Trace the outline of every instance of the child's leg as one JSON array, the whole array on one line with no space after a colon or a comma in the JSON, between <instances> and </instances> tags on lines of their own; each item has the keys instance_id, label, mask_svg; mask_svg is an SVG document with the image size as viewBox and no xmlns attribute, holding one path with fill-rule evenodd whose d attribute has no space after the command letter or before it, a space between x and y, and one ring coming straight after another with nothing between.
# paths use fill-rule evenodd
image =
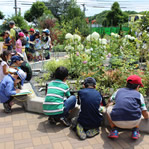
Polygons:
<instances>
[{"instance_id":1,"label":"child's leg","mask_svg":"<svg viewBox=\"0 0 149 149\"><path fill-rule=\"evenodd\" d=\"M11 109L11 105L10 104L13 99L11 96L10 98L7 102L3 103L5 113L6 112L7 113L11 113L12 112Z\"/></svg>"},{"instance_id":2,"label":"child's leg","mask_svg":"<svg viewBox=\"0 0 149 149\"><path fill-rule=\"evenodd\" d=\"M76 98L73 94L73 96L71 96L67 99L65 100L64 105L64 116L67 117L69 113L69 111L73 109L75 106L76 102Z\"/></svg>"},{"instance_id":3,"label":"child's leg","mask_svg":"<svg viewBox=\"0 0 149 149\"><path fill-rule=\"evenodd\" d=\"M109 106L107 109L107 117L110 125L112 129L108 136L110 138L118 138L118 129L117 131L116 126L112 121L112 120L110 116L110 114L112 110L113 106Z\"/></svg>"}]
</instances>

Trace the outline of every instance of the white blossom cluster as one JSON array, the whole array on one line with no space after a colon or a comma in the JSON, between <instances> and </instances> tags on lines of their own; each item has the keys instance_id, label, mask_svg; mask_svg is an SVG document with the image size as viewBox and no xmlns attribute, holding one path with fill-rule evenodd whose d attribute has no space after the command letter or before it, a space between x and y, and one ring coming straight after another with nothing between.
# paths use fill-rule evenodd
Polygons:
<instances>
[{"instance_id":1,"label":"white blossom cluster","mask_svg":"<svg viewBox=\"0 0 149 149\"><path fill-rule=\"evenodd\" d=\"M117 34L112 32L111 35L112 36L116 38L119 38L121 36Z\"/></svg>"}]
</instances>

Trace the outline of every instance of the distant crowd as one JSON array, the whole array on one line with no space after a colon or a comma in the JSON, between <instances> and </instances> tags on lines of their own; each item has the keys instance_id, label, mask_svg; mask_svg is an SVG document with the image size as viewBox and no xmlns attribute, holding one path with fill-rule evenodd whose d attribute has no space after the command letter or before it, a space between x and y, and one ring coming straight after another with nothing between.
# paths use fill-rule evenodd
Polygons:
<instances>
[{"instance_id":1,"label":"distant crowd","mask_svg":"<svg viewBox=\"0 0 149 149\"><path fill-rule=\"evenodd\" d=\"M1 34L1 37L3 37L4 41L2 48L2 51L6 51L7 50L13 52L15 51L20 53L24 56L27 61L37 61L46 59L50 59L50 51L52 46L51 43L50 33L49 29L44 29L41 35L39 30L35 30L32 28L31 27L29 31L25 29L21 30L19 27L15 26L15 22L14 21L10 21L9 23L10 31L6 31Z\"/></svg>"}]
</instances>

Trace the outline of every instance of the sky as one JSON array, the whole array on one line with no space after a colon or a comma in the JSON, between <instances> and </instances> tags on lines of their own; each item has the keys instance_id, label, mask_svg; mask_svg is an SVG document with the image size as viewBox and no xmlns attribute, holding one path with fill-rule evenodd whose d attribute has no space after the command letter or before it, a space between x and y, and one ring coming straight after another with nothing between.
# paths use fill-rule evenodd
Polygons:
<instances>
[{"instance_id":1,"label":"sky","mask_svg":"<svg viewBox=\"0 0 149 149\"><path fill-rule=\"evenodd\" d=\"M83 11L83 7L82 4L85 4L85 8L86 8L85 12L86 16L91 16L99 13L105 10L110 10L111 6L115 0L77 0L77 3ZM143 11L149 11L149 0L117 0L119 3L123 11L128 10L133 10L138 12ZM6 17L9 16L13 15L15 13L14 6L14 1L16 0L0 0L0 11L2 11ZM32 3L37 1L35 0L17 0L17 7L20 7L22 15L24 14L24 12L30 8Z\"/></svg>"}]
</instances>

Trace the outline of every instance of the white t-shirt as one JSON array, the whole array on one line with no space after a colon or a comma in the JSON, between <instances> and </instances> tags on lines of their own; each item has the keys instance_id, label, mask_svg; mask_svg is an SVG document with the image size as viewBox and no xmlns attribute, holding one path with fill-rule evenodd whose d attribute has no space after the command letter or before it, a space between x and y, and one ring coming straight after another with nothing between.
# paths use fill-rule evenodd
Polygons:
<instances>
[{"instance_id":1,"label":"white t-shirt","mask_svg":"<svg viewBox=\"0 0 149 149\"><path fill-rule=\"evenodd\" d=\"M48 49L50 46L51 39L48 35L48 39L47 42L43 42L43 49Z\"/></svg>"},{"instance_id":2,"label":"white t-shirt","mask_svg":"<svg viewBox=\"0 0 149 149\"><path fill-rule=\"evenodd\" d=\"M8 70L9 68L8 64L4 61L3 60L0 64L0 81L2 81L2 79L6 76L3 72L3 67L5 64Z\"/></svg>"}]
</instances>

